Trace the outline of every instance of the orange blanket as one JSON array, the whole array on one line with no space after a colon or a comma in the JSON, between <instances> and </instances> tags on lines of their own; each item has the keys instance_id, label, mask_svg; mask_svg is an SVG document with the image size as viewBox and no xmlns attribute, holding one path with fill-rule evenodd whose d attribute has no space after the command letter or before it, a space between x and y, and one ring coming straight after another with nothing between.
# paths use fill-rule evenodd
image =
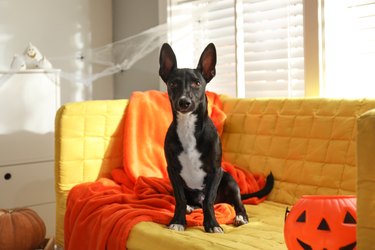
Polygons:
<instances>
[{"instance_id":1,"label":"orange blanket","mask_svg":"<svg viewBox=\"0 0 375 250\"><path fill-rule=\"evenodd\" d=\"M132 95L125 114L124 135L124 149L123 168L113 170L112 175L113 179L102 178L93 183L85 183L75 186L69 193L65 218L65 249L126 249L126 241L133 226L142 221L151 221L162 224L168 224L173 217L175 202L172 189L166 171L166 162L164 156L164 138L168 127L172 119L171 110L167 94L156 91L136 92ZM257 191L265 185L265 176L251 174L223 161L223 168L231 174L239 184L242 193L248 193ZM221 104L217 94L207 92L209 104L209 114L220 134L222 133L225 116L221 109ZM227 224L232 223L235 213L233 208L227 204L216 204L215 213L219 224ZM203 222L203 214L200 208L187 215L187 226L201 226ZM251 198L244 203L258 204L264 199Z\"/></svg>"}]
</instances>

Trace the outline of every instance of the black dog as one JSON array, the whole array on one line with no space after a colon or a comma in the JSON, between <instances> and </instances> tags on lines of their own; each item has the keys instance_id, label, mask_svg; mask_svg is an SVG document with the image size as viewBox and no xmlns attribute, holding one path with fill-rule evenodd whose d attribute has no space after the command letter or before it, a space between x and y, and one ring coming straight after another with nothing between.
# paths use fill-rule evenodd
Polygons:
<instances>
[{"instance_id":1,"label":"black dog","mask_svg":"<svg viewBox=\"0 0 375 250\"><path fill-rule=\"evenodd\" d=\"M215 46L211 43L203 51L196 69L178 69L175 55L171 47L167 44L163 44L160 53L160 64L159 75L166 84L174 118L165 137L165 154L168 166L167 168L170 180L173 187L176 204L174 216L170 223L169 228L174 230L183 231L186 225L186 214L198 207L202 207L204 215L204 227L206 232L223 233L223 229L219 225L216 219L213 204L218 203L228 203L234 206L236 212L236 216L233 223L237 226L248 223L248 217L242 199L253 197L262 197L266 195L272 190L274 181L271 173L267 178L266 186L258 192L241 196L239 188L232 176L224 171L221 166L222 151L221 144L217 131L207 112L207 98L205 94L206 84L215 76L216 54Z\"/></svg>"}]
</instances>

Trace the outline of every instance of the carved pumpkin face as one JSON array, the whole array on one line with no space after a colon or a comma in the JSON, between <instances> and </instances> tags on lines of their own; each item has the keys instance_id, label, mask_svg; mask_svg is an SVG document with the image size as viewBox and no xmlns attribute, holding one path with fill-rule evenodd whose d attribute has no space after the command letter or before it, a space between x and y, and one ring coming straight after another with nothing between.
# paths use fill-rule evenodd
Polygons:
<instances>
[{"instance_id":1,"label":"carved pumpkin face","mask_svg":"<svg viewBox=\"0 0 375 250\"><path fill-rule=\"evenodd\" d=\"M286 218L284 229L284 237L288 249L295 250L299 249L304 250L351 250L356 249L356 200L354 196L303 196L293 207Z\"/></svg>"}]
</instances>

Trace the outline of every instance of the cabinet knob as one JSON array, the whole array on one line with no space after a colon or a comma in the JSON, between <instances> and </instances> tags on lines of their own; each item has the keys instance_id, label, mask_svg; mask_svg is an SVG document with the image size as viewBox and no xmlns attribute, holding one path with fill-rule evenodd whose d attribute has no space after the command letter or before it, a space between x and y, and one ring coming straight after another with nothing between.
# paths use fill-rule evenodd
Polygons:
<instances>
[{"instance_id":1,"label":"cabinet knob","mask_svg":"<svg viewBox=\"0 0 375 250\"><path fill-rule=\"evenodd\" d=\"M10 173L6 173L4 176L5 181L6 180L10 180L12 178L12 174Z\"/></svg>"}]
</instances>

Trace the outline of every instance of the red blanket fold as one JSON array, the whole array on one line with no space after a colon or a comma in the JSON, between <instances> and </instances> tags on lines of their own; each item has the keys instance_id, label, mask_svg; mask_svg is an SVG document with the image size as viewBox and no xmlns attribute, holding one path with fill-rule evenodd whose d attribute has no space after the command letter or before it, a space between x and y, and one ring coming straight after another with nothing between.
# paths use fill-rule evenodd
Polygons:
<instances>
[{"instance_id":1,"label":"red blanket fold","mask_svg":"<svg viewBox=\"0 0 375 250\"><path fill-rule=\"evenodd\" d=\"M112 170L112 180L103 178L93 183L85 183L75 186L69 193L65 218L65 249L125 249L128 236L132 227L142 221L151 221L162 224L168 224L173 216L175 203L173 192L166 171L166 162L164 156L164 137L172 118L169 101L167 94L156 91L137 92L132 95L125 114L124 135L124 155L123 162L124 168ZM239 185L242 193L248 193L257 191L265 185L265 179L263 175L255 175L235 167L229 163L223 161L223 168L235 178ZM222 133L225 116L221 109L221 104L217 94L207 92L209 104L209 114L220 134ZM227 224L232 223L235 213L233 208L227 204L216 204L215 213L219 224ZM200 226L203 222L203 211L199 209L186 216L188 226ZM264 199L251 198L245 202L249 204L257 204Z\"/></svg>"}]
</instances>

